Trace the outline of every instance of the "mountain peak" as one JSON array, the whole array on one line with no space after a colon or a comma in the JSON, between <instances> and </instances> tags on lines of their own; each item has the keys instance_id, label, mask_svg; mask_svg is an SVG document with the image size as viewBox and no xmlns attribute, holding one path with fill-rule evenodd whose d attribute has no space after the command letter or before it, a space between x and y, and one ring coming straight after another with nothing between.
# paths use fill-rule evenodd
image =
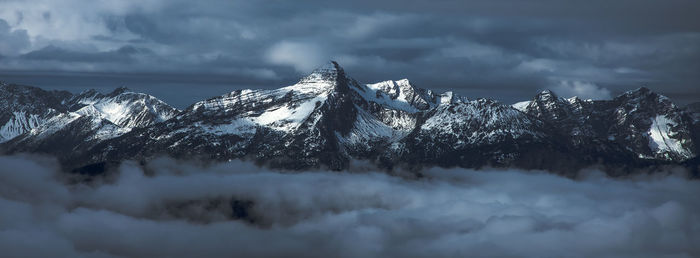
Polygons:
<instances>
[{"instance_id":1,"label":"mountain peak","mask_svg":"<svg viewBox=\"0 0 700 258\"><path fill-rule=\"evenodd\" d=\"M127 92L128 92L132 91L128 88L124 86L120 86L122 87L117 88L112 92L108 95L114 96Z\"/></svg>"},{"instance_id":2,"label":"mountain peak","mask_svg":"<svg viewBox=\"0 0 700 258\"><path fill-rule=\"evenodd\" d=\"M343 68L336 62L331 60L332 61L329 61L323 65L313 70L309 75L310 76L316 75L320 76L331 75L336 75L344 72Z\"/></svg>"},{"instance_id":3,"label":"mountain peak","mask_svg":"<svg viewBox=\"0 0 700 258\"><path fill-rule=\"evenodd\" d=\"M417 88L414 87L408 79L402 79L395 81L395 83L401 91L408 92L413 92L417 94Z\"/></svg>"},{"instance_id":4,"label":"mountain peak","mask_svg":"<svg viewBox=\"0 0 700 258\"><path fill-rule=\"evenodd\" d=\"M556 94L552 91L548 89L546 89L542 91L538 94L541 95L554 95Z\"/></svg>"},{"instance_id":5,"label":"mountain peak","mask_svg":"<svg viewBox=\"0 0 700 258\"><path fill-rule=\"evenodd\" d=\"M342 91L346 91L351 80L347 78L345 73L343 69L336 61L330 61L322 66L316 69L310 74L299 81L296 86L304 85L304 87L321 88L331 88Z\"/></svg>"},{"instance_id":6,"label":"mountain peak","mask_svg":"<svg viewBox=\"0 0 700 258\"><path fill-rule=\"evenodd\" d=\"M632 101L630 100L640 101L645 99L650 100L661 102L666 102L671 103L670 99L663 95L657 93L645 87L641 87L634 90L631 90L624 93L614 99L621 100L625 100Z\"/></svg>"},{"instance_id":7,"label":"mountain peak","mask_svg":"<svg viewBox=\"0 0 700 258\"><path fill-rule=\"evenodd\" d=\"M633 92L648 93L652 91L648 88L643 86L641 87L640 87L637 89L631 91Z\"/></svg>"},{"instance_id":8,"label":"mountain peak","mask_svg":"<svg viewBox=\"0 0 700 258\"><path fill-rule=\"evenodd\" d=\"M621 95L626 96L642 96L655 95L656 93L646 87L639 87L639 88L632 90L627 91Z\"/></svg>"},{"instance_id":9,"label":"mountain peak","mask_svg":"<svg viewBox=\"0 0 700 258\"><path fill-rule=\"evenodd\" d=\"M558 100L558 96L555 93L548 89L546 89L537 94L534 99L536 101L545 102L549 102Z\"/></svg>"},{"instance_id":10,"label":"mountain peak","mask_svg":"<svg viewBox=\"0 0 700 258\"><path fill-rule=\"evenodd\" d=\"M316 69L335 70L343 70L343 69L337 62L333 60L329 60L329 61L325 63L325 64L318 68Z\"/></svg>"}]
</instances>

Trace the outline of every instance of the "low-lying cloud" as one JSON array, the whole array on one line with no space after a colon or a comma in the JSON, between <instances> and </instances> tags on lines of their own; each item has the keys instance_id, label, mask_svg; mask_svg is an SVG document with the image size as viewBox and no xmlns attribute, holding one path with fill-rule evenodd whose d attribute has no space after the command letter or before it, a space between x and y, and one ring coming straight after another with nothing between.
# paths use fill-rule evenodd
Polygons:
<instances>
[{"instance_id":1,"label":"low-lying cloud","mask_svg":"<svg viewBox=\"0 0 700 258\"><path fill-rule=\"evenodd\" d=\"M648 176L615 180L604 177L600 172L590 171L584 179L573 180L539 172L508 170L477 171L462 169L428 169L420 179L394 176L376 172L337 172L317 171L298 173L274 171L241 162L205 166L161 158L142 167L128 161L107 176L89 182L66 184L66 176L58 172L55 160L22 156L0 157L0 248L7 257L226 257L294 256L317 257L465 257L692 257L700 255L700 202L700 182L688 180L679 175Z\"/></svg>"},{"instance_id":2,"label":"low-lying cloud","mask_svg":"<svg viewBox=\"0 0 700 258\"><path fill-rule=\"evenodd\" d=\"M577 81L560 81L557 85L553 87L553 90L559 94L566 97L571 97L576 96L583 99L592 99L596 100L607 99L611 99L612 97L610 92L607 88L600 87L592 83Z\"/></svg>"},{"instance_id":3,"label":"low-lying cloud","mask_svg":"<svg viewBox=\"0 0 700 258\"><path fill-rule=\"evenodd\" d=\"M270 63L280 65L290 65L299 72L304 73L308 72L319 66L321 64L325 62L328 58L321 47L312 43L305 43L284 41L276 44L270 48L267 52L266 58Z\"/></svg>"}]
</instances>

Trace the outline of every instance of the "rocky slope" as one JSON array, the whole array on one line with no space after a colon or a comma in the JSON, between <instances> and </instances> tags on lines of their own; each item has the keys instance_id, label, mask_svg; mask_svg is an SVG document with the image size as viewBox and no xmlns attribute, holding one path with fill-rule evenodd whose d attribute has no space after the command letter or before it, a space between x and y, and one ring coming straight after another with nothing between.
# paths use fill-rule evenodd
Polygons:
<instances>
[{"instance_id":1,"label":"rocky slope","mask_svg":"<svg viewBox=\"0 0 700 258\"><path fill-rule=\"evenodd\" d=\"M8 84L0 82L0 142L5 142L38 127L51 118L67 111L66 101L71 97L70 93L62 91L45 91L38 88Z\"/></svg>"},{"instance_id":2,"label":"rocky slope","mask_svg":"<svg viewBox=\"0 0 700 258\"><path fill-rule=\"evenodd\" d=\"M642 159L676 161L682 161L692 158L697 155L697 147L693 138L693 122L689 117L693 112L679 108L666 97L655 93L646 88L641 88L625 93L611 100L602 100L598 101L584 100L575 97L568 99L560 98L550 91L545 91L539 94L531 101L514 105L520 110L543 121L563 135L567 136L577 149L612 153L622 153L626 152L633 154Z\"/></svg>"},{"instance_id":3,"label":"rocky slope","mask_svg":"<svg viewBox=\"0 0 700 258\"><path fill-rule=\"evenodd\" d=\"M12 93L3 95L0 103L6 107L4 112L16 115L5 123L4 128L10 128L16 124L30 126L14 127L14 136L5 138L2 148L6 153L27 152L42 153L56 155L62 158L88 151L96 144L112 138L118 137L136 128L146 127L165 121L179 113L176 109L150 95L128 91L126 88L120 88L108 94L102 94L92 90L76 95L65 92L45 91L35 87L12 85L8 85L1 87L0 91Z\"/></svg>"}]
</instances>

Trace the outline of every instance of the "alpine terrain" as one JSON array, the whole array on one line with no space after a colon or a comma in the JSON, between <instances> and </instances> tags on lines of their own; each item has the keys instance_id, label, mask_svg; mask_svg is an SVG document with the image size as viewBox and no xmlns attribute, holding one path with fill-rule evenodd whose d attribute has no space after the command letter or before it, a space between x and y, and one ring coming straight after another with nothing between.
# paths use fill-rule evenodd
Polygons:
<instances>
[{"instance_id":1,"label":"alpine terrain","mask_svg":"<svg viewBox=\"0 0 700 258\"><path fill-rule=\"evenodd\" d=\"M449 92L439 93L417 87L407 80L362 84L349 77L336 62L329 62L293 85L272 90L237 90L221 96L198 102L181 111L152 96L120 88L109 94L102 94L92 90L76 95L62 91L46 91L35 87L4 84L0 87L0 150L4 153L39 153L57 156L67 170L131 160L148 160L161 155L209 161L244 159L274 167L296 170L312 168L346 169L353 160L366 160L385 168L435 166L477 168L492 166L550 170L572 176L582 167L605 166L610 175L624 175L635 169L680 164L697 171L700 149L700 103L678 108L669 98L643 88L627 92L610 100L563 99L547 89L530 100L508 105L487 99L472 99Z\"/></svg>"}]
</instances>

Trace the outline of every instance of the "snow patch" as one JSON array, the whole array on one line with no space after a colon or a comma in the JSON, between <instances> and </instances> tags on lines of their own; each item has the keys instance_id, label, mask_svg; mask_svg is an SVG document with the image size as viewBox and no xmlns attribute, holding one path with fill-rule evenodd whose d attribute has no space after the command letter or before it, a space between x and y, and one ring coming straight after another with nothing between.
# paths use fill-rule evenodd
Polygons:
<instances>
[{"instance_id":1,"label":"snow patch","mask_svg":"<svg viewBox=\"0 0 700 258\"><path fill-rule=\"evenodd\" d=\"M24 112L13 112L13 116L0 128L0 143L5 142L42 125L45 121L35 114L27 114Z\"/></svg>"},{"instance_id":2,"label":"snow patch","mask_svg":"<svg viewBox=\"0 0 700 258\"><path fill-rule=\"evenodd\" d=\"M400 110L411 113L415 113L421 111L411 103L408 98L420 98L419 94L410 84L408 80L402 79L403 80L393 81L390 80L372 84L365 84L364 91L360 90L356 91L366 99L366 100L375 102L386 107L391 109Z\"/></svg>"},{"instance_id":3,"label":"snow patch","mask_svg":"<svg viewBox=\"0 0 700 258\"><path fill-rule=\"evenodd\" d=\"M649 147L658 154L672 153L687 158L692 157L692 153L682 146L682 141L672 138L676 133L672 131L672 127L677 126L677 123L664 115L659 115L652 119L652 124L648 132L650 140L649 143Z\"/></svg>"},{"instance_id":4,"label":"snow patch","mask_svg":"<svg viewBox=\"0 0 700 258\"><path fill-rule=\"evenodd\" d=\"M285 131L292 131L299 127L315 109L318 103L325 101L326 97L324 96L317 96L319 97L312 98L296 106L277 106L268 110L257 117L251 117L249 121L262 125Z\"/></svg>"},{"instance_id":5,"label":"snow patch","mask_svg":"<svg viewBox=\"0 0 700 258\"><path fill-rule=\"evenodd\" d=\"M520 111L525 112L526 112L528 106L530 105L531 101L523 101L510 105L514 108Z\"/></svg>"},{"instance_id":6,"label":"snow patch","mask_svg":"<svg viewBox=\"0 0 700 258\"><path fill-rule=\"evenodd\" d=\"M397 142L411 132L415 125L415 119L409 117L409 115L398 116L388 121L381 121L375 116L357 106L358 114L352 130L346 137L337 134L338 139L349 145L356 146L364 145L365 146L372 146L366 143L371 141L384 140L391 142Z\"/></svg>"}]
</instances>

